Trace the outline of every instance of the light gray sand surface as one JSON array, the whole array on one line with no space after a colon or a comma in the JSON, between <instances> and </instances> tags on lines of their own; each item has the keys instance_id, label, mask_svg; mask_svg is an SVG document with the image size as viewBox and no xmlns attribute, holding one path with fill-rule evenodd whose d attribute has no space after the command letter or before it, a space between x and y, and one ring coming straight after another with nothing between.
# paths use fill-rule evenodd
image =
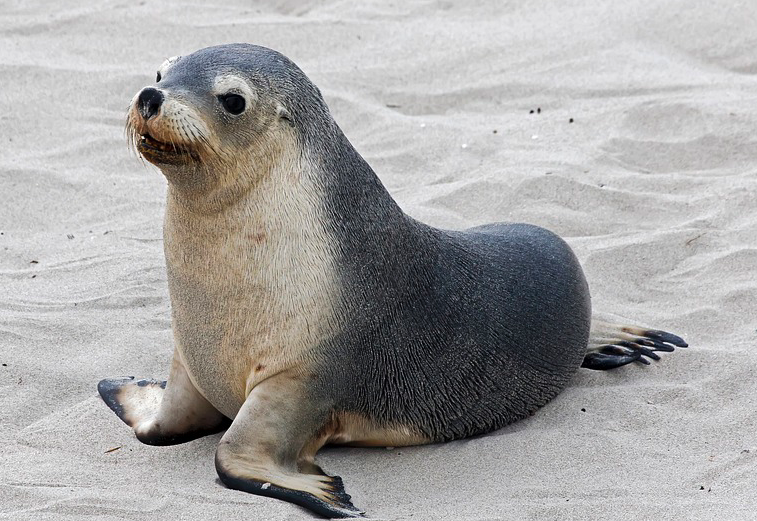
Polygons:
<instances>
[{"instance_id":1,"label":"light gray sand surface","mask_svg":"<svg viewBox=\"0 0 757 521\"><path fill-rule=\"evenodd\" d=\"M166 377L172 344L161 234L165 181L156 169L129 155L123 130L126 106L166 57L225 42L244 41L276 48L299 64L323 92L338 123L408 214L439 227L461 228L497 220L525 221L548 227L566 238L582 261L592 288L594 308L683 335L692 345L649 367L631 366L610 373L581 370L570 387L534 417L484 437L442 445L391 450L328 449L319 458L325 470L342 476L356 505L382 519L751 520L757 507L757 211L757 3L700 1L356 2L322 0L306 7L295 1L203 3L133 1L3 2L0 8L0 447L0 520L309 519L310 514L299 507L226 489L217 481L212 458L219 435L164 449L142 445L96 395L96 382L110 376Z\"/></svg>"}]
</instances>

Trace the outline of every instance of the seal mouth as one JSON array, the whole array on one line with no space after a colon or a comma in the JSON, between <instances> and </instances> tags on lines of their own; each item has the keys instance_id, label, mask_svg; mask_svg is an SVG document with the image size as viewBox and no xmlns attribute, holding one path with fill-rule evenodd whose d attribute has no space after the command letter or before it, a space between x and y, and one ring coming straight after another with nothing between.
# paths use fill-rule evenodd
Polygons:
<instances>
[{"instance_id":1,"label":"seal mouth","mask_svg":"<svg viewBox=\"0 0 757 521\"><path fill-rule=\"evenodd\" d=\"M191 151L186 147L180 144L164 142L157 140L148 133L140 135L138 145L141 150L149 150L159 152L166 154L185 155L191 154Z\"/></svg>"},{"instance_id":2,"label":"seal mouth","mask_svg":"<svg viewBox=\"0 0 757 521\"><path fill-rule=\"evenodd\" d=\"M199 160L193 150L181 144L160 141L156 139L148 133L139 135L137 146L138 151L148 160L154 163L181 164Z\"/></svg>"}]
</instances>

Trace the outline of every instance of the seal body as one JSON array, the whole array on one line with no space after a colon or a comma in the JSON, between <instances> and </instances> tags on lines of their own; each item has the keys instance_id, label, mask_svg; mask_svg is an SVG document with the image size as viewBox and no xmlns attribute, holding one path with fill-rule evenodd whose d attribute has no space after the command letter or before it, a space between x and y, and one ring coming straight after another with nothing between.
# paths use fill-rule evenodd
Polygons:
<instances>
[{"instance_id":1,"label":"seal body","mask_svg":"<svg viewBox=\"0 0 757 521\"><path fill-rule=\"evenodd\" d=\"M140 91L132 101L126 126L139 153L160 168L168 181L164 240L175 347L168 380L105 379L99 384L100 395L145 444L175 444L227 429L216 452L216 467L224 485L293 502L327 517L359 516L339 477L327 475L314 461L317 450L327 443L398 446L451 440L490 431L534 412L559 392L579 367L607 368L658 357L654 352L686 344L670 333L608 324L592 319L589 292L581 267L567 244L551 232L528 224L493 224L462 231L439 230L418 222L403 213L333 120L319 91L292 62L274 51L253 45L236 44L208 48L162 64L155 84Z\"/></svg>"},{"instance_id":2,"label":"seal body","mask_svg":"<svg viewBox=\"0 0 757 521\"><path fill-rule=\"evenodd\" d=\"M406 219L386 229L386 240L363 246L356 242L346 249L339 262L342 285L352 291L343 296L345 327L328 345L329 359L342 361L323 368L329 382L338 382L340 399L336 407L390 423L410 425L432 441L445 441L487 432L532 413L560 391L580 365L585 353L590 327L590 301L587 285L575 256L561 239L542 228L520 224L492 225L462 232L439 231ZM339 377L345 362L350 364L346 376Z\"/></svg>"}]
</instances>

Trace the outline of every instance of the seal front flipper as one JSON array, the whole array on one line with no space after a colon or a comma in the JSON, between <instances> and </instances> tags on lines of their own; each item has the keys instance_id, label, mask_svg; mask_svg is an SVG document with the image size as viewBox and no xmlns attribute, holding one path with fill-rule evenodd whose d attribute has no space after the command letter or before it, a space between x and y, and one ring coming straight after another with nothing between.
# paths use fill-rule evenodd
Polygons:
<instances>
[{"instance_id":1,"label":"seal front flipper","mask_svg":"<svg viewBox=\"0 0 757 521\"><path fill-rule=\"evenodd\" d=\"M128 377L101 380L98 385L99 394L108 406L128 425L133 428L138 439L144 443L152 445L169 445L187 442L197 438L224 430L231 422L214 408L196 389L189 378L177 352L175 353L168 381L147 380Z\"/></svg>"},{"instance_id":2,"label":"seal front flipper","mask_svg":"<svg viewBox=\"0 0 757 521\"><path fill-rule=\"evenodd\" d=\"M663 331L632 326L615 324L597 318L593 316L588 348L582 364L584 368L599 370L613 369L634 362L639 362L649 366L649 359L657 361L661 357L655 352L672 352L677 347L688 347L687 343L679 336Z\"/></svg>"},{"instance_id":3,"label":"seal front flipper","mask_svg":"<svg viewBox=\"0 0 757 521\"><path fill-rule=\"evenodd\" d=\"M346 493L340 477L325 475L313 461L316 451L328 440L327 425L331 414L325 401L311 396L296 376L276 375L257 385L250 393L231 426L222 438L216 453L215 464L220 479L229 488L288 501L308 509L321 516L329 518L362 517L362 512L351 503L351 497Z\"/></svg>"},{"instance_id":4,"label":"seal front flipper","mask_svg":"<svg viewBox=\"0 0 757 521\"><path fill-rule=\"evenodd\" d=\"M132 427L138 422L138 418L150 417L156 414L159 408L161 398L167 382L154 380L137 380L132 376L127 377L115 378L101 380L98 384L98 391L102 399L116 414L126 424Z\"/></svg>"}]
</instances>

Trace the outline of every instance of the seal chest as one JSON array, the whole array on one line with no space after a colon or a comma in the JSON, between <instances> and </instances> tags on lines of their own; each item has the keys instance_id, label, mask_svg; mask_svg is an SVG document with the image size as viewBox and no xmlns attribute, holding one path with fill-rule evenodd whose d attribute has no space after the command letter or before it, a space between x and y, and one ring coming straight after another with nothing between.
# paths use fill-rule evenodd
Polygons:
<instances>
[{"instance_id":1,"label":"seal chest","mask_svg":"<svg viewBox=\"0 0 757 521\"><path fill-rule=\"evenodd\" d=\"M326 517L359 517L339 477L327 475L315 462L316 452L326 443L399 446L451 440L490 431L534 412L560 391L580 365L600 370L659 356L654 352L686 344L671 333L592 321L588 288L581 267L567 244L549 231L525 224L492 224L464 231L441 231L405 216L332 119L319 91L296 65L275 51L251 45L237 44L207 48L185 57L170 58L159 68L155 84L143 89L133 98L126 125L134 145L143 157L160 168L168 182L164 240L175 347L167 382L129 377L104 380L97 386L103 399L145 444L177 444L224 430L214 459L221 481L231 488L286 500Z\"/></svg>"},{"instance_id":2,"label":"seal chest","mask_svg":"<svg viewBox=\"0 0 757 521\"><path fill-rule=\"evenodd\" d=\"M276 167L236 203L216 213L198 215L185 205L179 194L169 187L164 230L166 262L174 321L174 338L192 380L204 396L227 417L234 417L252 388L264 379L318 357L313 347L335 327L334 304L339 294L334 269L333 240L327 235L317 200L319 188L315 186L308 167L304 165L297 176ZM301 159L285 158L293 163Z\"/></svg>"}]
</instances>

